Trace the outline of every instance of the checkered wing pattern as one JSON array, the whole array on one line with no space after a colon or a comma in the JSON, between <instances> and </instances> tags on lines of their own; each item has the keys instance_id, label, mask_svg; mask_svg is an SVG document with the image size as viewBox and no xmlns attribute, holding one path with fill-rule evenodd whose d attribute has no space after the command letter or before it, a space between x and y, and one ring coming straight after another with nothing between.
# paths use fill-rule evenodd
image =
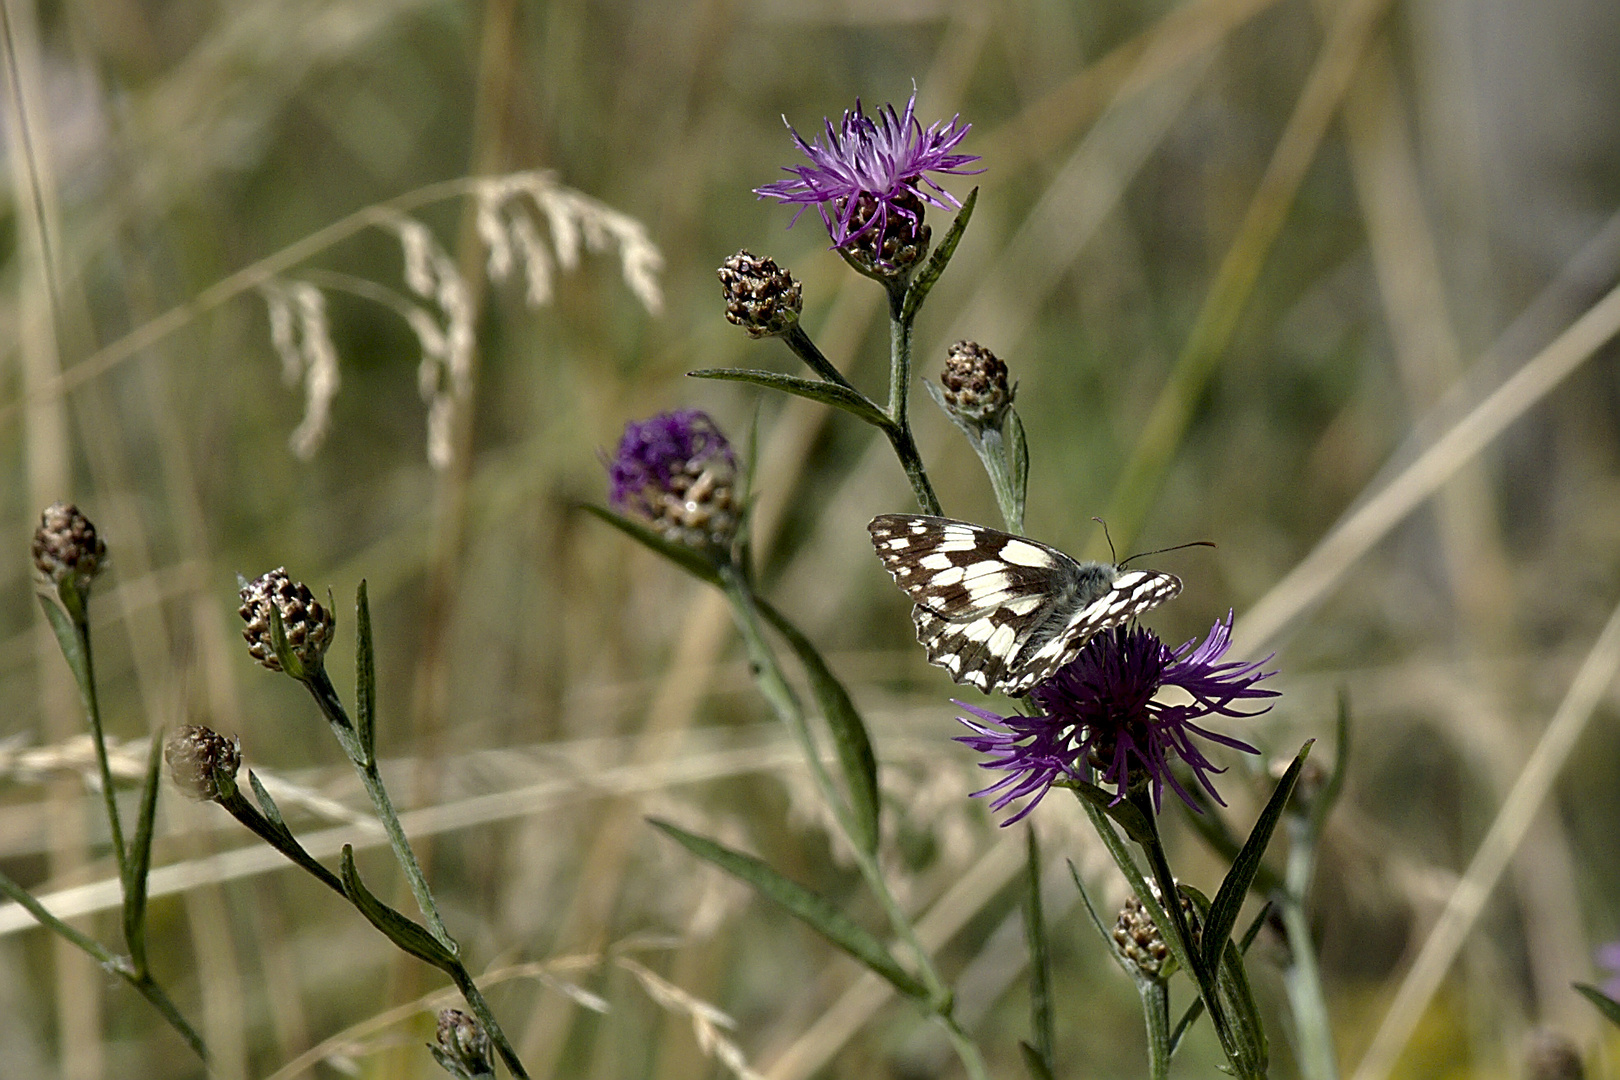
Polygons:
<instances>
[{"instance_id":1,"label":"checkered wing pattern","mask_svg":"<svg viewBox=\"0 0 1620 1080\"><path fill-rule=\"evenodd\" d=\"M956 682L1018 697L1073 659L1094 633L1125 622L1178 594L1182 583L1173 575L1150 571L1120 571L1107 563L1079 562L1050 546L988 528L946 518L915 515L879 515L868 527L881 562L915 604L912 617L930 662L945 669Z\"/></svg>"}]
</instances>

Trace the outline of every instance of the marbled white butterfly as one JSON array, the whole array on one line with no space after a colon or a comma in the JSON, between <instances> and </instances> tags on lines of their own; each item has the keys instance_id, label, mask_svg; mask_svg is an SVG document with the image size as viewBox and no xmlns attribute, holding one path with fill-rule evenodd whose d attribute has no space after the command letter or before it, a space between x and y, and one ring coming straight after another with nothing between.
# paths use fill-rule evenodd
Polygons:
<instances>
[{"instance_id":1,"label":"marbled white butterfly","mask_svg":"<svg viewBox=\"0 0 1620 1080\"><path fill-rule=\"evenodd\" d=\"M1092 634L1127 621L1179 594L1183 583L1170 573L1122 569L1102 562L1079 562L1049 545L981 526L941 517L888 514L875 517L868 527L879 558L915 605L912 616L930 663L943 667L956 682L1019 697L1075 658Z\"/></svg>"}]
</instances>

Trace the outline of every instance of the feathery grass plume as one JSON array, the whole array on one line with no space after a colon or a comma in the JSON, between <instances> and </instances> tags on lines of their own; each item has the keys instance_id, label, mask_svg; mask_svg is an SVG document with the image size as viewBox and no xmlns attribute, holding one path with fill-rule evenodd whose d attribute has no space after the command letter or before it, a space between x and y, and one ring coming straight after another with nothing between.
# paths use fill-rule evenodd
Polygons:
<instances>
[{"instance_id":1,"label":"feathery grass plume","mask_svg":"<svg viewBox=\"0 0 1620 1080\"><path fill-rule=\"evenodd\" d=\"M556 270L571 271L579 266L582 252L601 253L617 248L625 284L651 315L662 311L662 294L658 279L664 259L641 222L579 192L560 185L551 171L533 170L480 179L472 183L476 232L486 250L485 270L491 282L504 283L521 267L525 280L525 299L532 308L550 303ZM476 336L472 293L454 259L424 223L403 213L379 211L373 223L394 234L401 246L404 284L427 305L414 304L371 282L352 290L393 307L417 337L422 354L418 369L418 390L427 408L427 456L434 468L444 469L451 459L450 424L456 406L470 391ZM267 307L271 342L281 360L283 377L289 386L303 383L306 395L305 415L288 440L299 459L312 459L329 433L332 402L340 387L339 359L331 338L324 291L310 280L272 279L259 286ZM543 218L550 237L549 249L537 223Z\"/></svg>"},{"instance_id":2,"label":"feathery grass plume","mask_svg":"<svg viewBox=\"0 0 1620 1080\"><path fill-rule=\"evenodd\" d=\"M618 957L616 965L631 974L654 1001L668 1011L691 1018L694 1035L700 1050L707 1056L719 1062L740 1080L763 1080L750 1066L740 1047L722 1032L736 1029L736 1022L722 1010L694 996L629 957Z\"/></svg>"}]
</instances>

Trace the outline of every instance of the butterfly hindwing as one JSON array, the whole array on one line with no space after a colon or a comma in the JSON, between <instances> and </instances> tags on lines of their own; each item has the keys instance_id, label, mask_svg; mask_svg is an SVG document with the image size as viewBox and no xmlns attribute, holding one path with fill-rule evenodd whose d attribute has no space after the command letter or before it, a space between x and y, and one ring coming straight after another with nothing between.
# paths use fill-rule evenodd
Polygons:
<instances>
[{"instance_id":1,"label":"butterfly hindwing","mask_svg":"<svg viewBox=\"0 0 1620 1080\"><path fill-rule=\"evenodd\" d=\"M1092 634L1125 621L1175 595L1181 587L1175 576L1149 571L1120 572L1106 563L1080 563L1055 548L1018 536L952 519L915 515L879 515L868 526L881 562L914 603L913 620L930 662L945 668L954 680L990 693L994 689L1020 696L1076 656Z\"/></svg>"}]
</instances>

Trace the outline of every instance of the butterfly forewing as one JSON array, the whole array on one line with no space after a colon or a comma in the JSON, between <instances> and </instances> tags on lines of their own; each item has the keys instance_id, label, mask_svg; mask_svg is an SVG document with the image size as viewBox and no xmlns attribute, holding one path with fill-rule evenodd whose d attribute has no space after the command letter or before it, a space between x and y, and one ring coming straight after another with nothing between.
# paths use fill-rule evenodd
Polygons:
<instances>
[{"instance_id":1,"label":"butterfly forewing","mask_svg":"<svg viewBox=\"0 0 1620 1080\"><path fill-rule=\"evenodd\" d=\"M913 619L931 662L946 669L953 679L987 692L998 689L1013 695L1023 694L1075 657L1093 633L1125 621L1177 594L1181 583L1172 575L1146 571L1118 572L1108 564L1080 563L1054 548L1022 537L951 519L914 515L880 515L868 525L874 545L886 569L914 602Z\"/></svg>"}]
</instances>

